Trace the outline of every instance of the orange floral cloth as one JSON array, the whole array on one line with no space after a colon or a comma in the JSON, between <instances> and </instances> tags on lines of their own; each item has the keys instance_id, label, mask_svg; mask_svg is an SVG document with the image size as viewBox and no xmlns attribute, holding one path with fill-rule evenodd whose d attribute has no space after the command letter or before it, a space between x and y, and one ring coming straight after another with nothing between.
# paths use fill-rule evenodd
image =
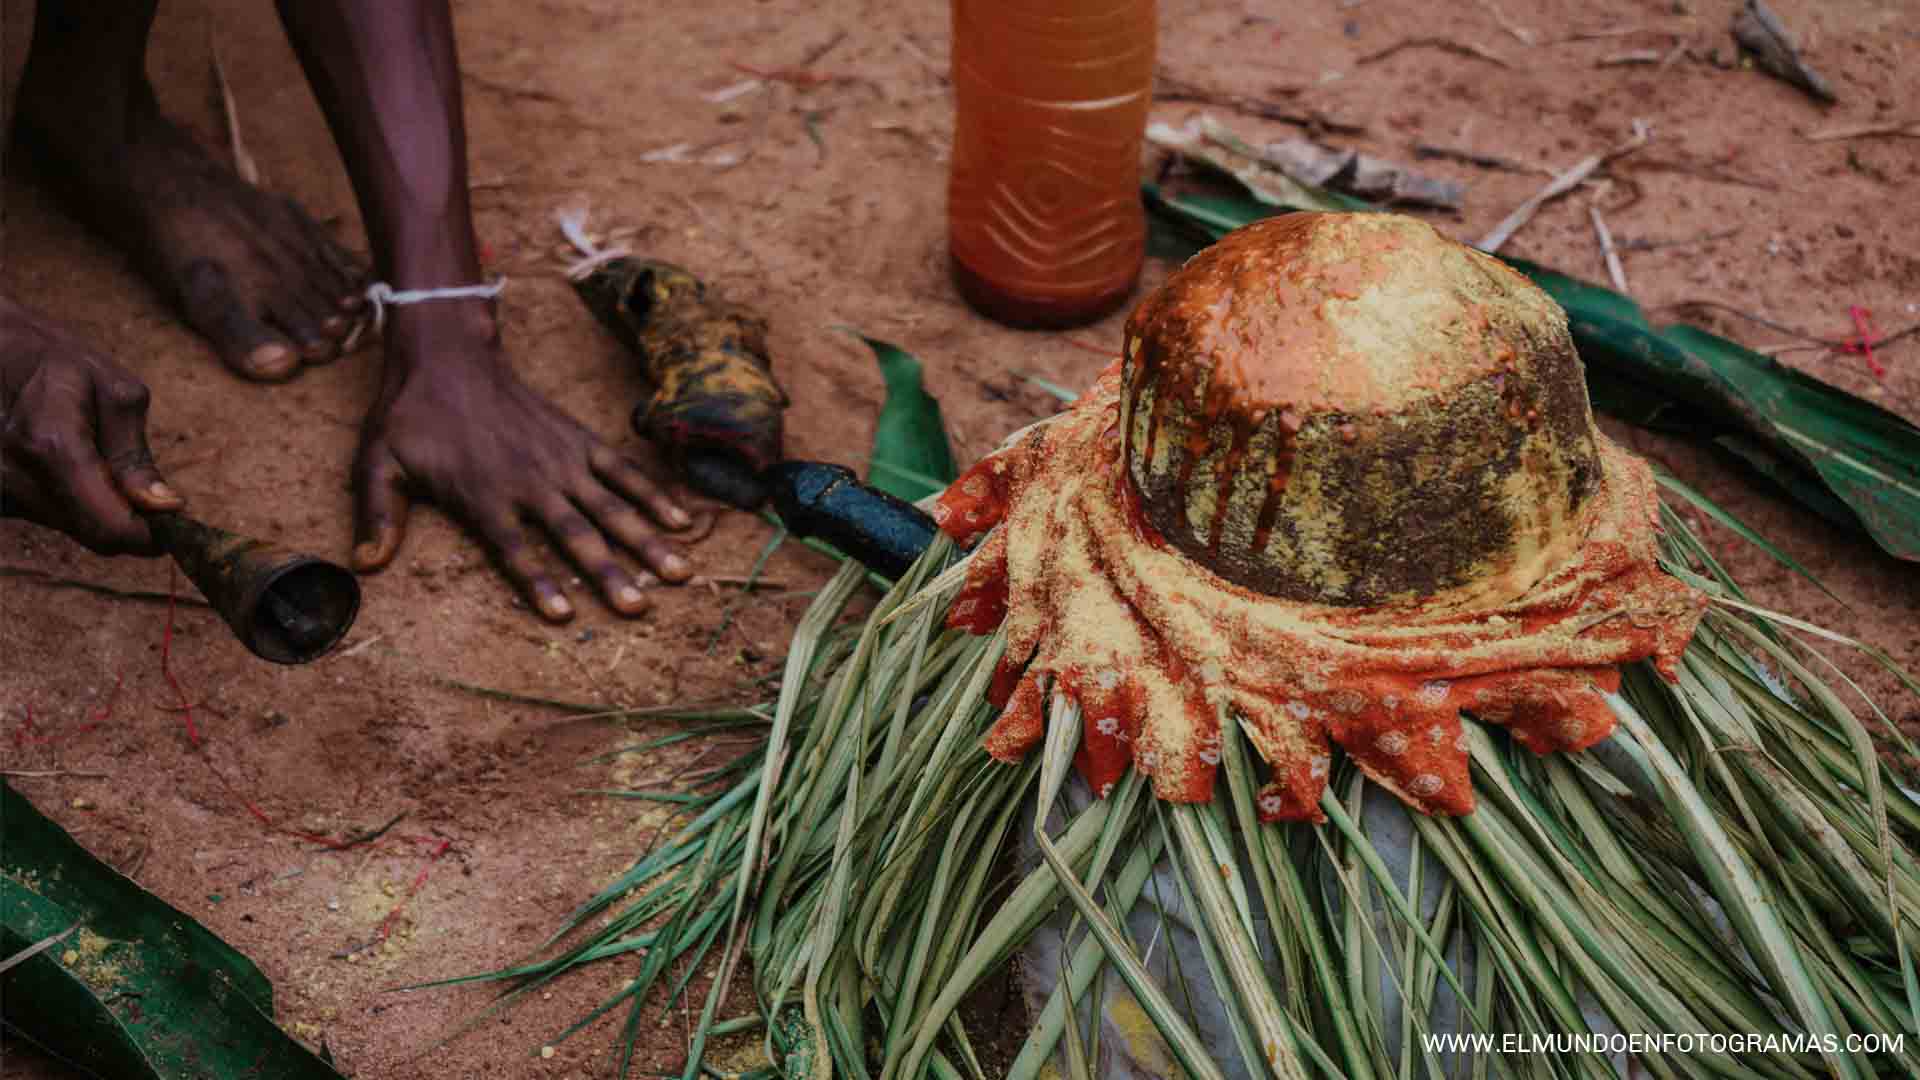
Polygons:
<instances>
[{"instance_id":1,"label":"orange floral cloth","mask_svg":"<svg viewBox=\"0 0 1920 1080\"><path fill-rule=\"evenodd\" d=\"M1119 379L1116 367L1065 414L1035 427L964 474L937 502L935 520L959 542L978 545L946 625L985 635L1004 625L1010 641L989 693L1001 714L984 741L994 758L1017 762L1044 737L1047 685L1079 704L1084 722L1077 767L1102 796L1131 764L1150 776L1158 796L1178 803L1209 800L1221 754L1221 716L1235 716L1273 772L1257 799L1262 820L1322 820L1319 804L1330 770L1329 739L1341 745L1367 775L1425 813L1465 814L1475 807L1460 712L1502 725L1535 753L1584 749L1608 737L1615 721L1601 694L1618 689L1618 665L1649 657L1669 679L1704 609L1704 596L1656 568L1657 506L1649 467L1598 434L1606 479L1576 517L1585 539L1577 557L1506 602L1478 607L1443 594L1410 604L1339 608L1281 600L1227 583L1162 541L1138 512L1117 432Z\"/></svg>"}]
</instances>

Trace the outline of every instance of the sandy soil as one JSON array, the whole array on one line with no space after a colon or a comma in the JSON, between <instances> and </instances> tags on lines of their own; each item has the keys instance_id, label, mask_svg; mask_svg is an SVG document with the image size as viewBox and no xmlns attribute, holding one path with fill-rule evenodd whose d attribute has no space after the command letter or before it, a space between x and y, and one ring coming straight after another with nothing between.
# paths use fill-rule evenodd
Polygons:
<instances>
[{"instance_id":1,"label":"sandy soil","mask_svg":"<svg viewBox=\"0 0 1920 1080\"><path fill-rule=\"evenodd\" d=\"M756 596L708 649L736 593L707 587L657 591L651 617L625 622L590 604L573 626L549 628L520 608L475 546L433 513L419 513L399 562L368 585L363 616L341 655L300 670L253 662L205 610L180 609L170 659L206 741L194 750L159 660L167 608L5 578L0 591L0 759L8 769L82 773L13 781L84 842L257 959L277 985L280 1020L361 1077L571 1077L608 1075L609 1025L593 1028L543 1059L537 1048L632 974L631 959L599 966L429 1056L422 1051L487 1000L481 991L394 994L390 987L501 966L529 950L652 834L630 805L575 793L666 771L658 760L582 768L583 759L633 741L632 733L447 688L442 679L614 706L743 696L776 665L804 597ZM924 357L964 458L1052 407L1017 371L1083 384L1119 343L1119 316L1073 335L1011 333L970 315L949 285L942 240L945 157L951 131L945 4L783 0L725 5L637 5L614 0L470 0L457 6L480 229L494 267L515 279L505 299L508 340L528 378L603 433L630 443L625 416L642 391L626 358L555 276L553 209L585 199L605 226L635 226L634 248L684 263L765 310L792 407L789 453L860 465L883 389L870 360L836 323L895 340ZM1920 319L1920 139L1805 140L1805 133L1839 124L1920 117L1920 27L1907 0L1776 0L1843 101L1829 110L1763 75L1680 58L1669 67L1599 65L1633 49L1666 52L1681 38L1724 51L1732 0L1620 0L1602 14L1571 0L1439 5L1411 0L1281 5L1170 0L1163 7L1163 66L1177 77L1366 126L1358 147L1404 161L1418 142L1463 146L1561 169L1622 139L1635 117L1655 125L1655 143L1621 164L1600 203L1618 241L1714 240L1628 253L1625 268L1643 304L1712 298L1831 338L1850 334L1849 304L1867 307L1884 333ZM379 357L371 351L278 388L240 385L182 330L114 252L67 221L13 164L6 184L5 290L74 324L156 388L152 425L160 462L207 519L344 558L350 537L345 474ZM164 103L217 144L208 73L209 26L227 60L252 148L272 186L297 196L360 245L352 194L268 6L229 0L166 3L150 64ZM1708 526L1763 601L1876 640L1909 665L1920 664L1920 571L1816 524L1695 449L1631 431L1624 436L1771 535L1840 594L1839 605ZM52 533L0 523L0 564L125 588L167 590L164 564L97 559ZM1791 362L1914 417L1920 416L1920 341L1884 350L1884 384L1856 356L1795 352ZM1588 277L1603 275L1584 192L1547 207L1508 250ZM1474 238L1540 186L1545 177L1432 162L1432 171L1471 183L1465 213L1435 223ZM706 574L743 575L770 532L757 518L729 514L695 552ZM746 78L737 64L780 69L826 47L819 86L776 85L718 105L702 97ZM825 561L792 544L774 556L767 575L797 594L823 579ZM372 826L408 815L380 844L332 853L288 835ZM679 143L747 156L736 168L645 162L643 154ZM682 1018L648 1034L642 1067L679 1069ZM1437 35L1478 46L1502 62L1425 47L1359 63L1402 39ZM1865 664L1841 662L1909 721L1920 714ZM7 5L7 72L17 75L29 14ZM9 1046L5 1074L49 1078L61 1070ZM1214 110L1247 132L1278 138L1290 128ZM1715 326L1757 346L1786 340L1747 324ZM12 740L27 714L52 741ZM1164 102L1158 116L1177 123L1199 106ZM341 957L389 924L388 944Z\"/></svg>"}]
</instances>

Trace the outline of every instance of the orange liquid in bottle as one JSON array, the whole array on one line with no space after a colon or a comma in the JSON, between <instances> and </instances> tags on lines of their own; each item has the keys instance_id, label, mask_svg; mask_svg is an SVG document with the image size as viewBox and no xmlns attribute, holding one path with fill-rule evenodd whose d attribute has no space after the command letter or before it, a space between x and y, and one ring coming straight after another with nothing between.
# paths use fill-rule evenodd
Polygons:
<instances>
[{"instance_id":1,"label":"orange liquid in bottle","mask_svg":"<svg viewBox=\"0 0 1920 1080\"><path fill-rule=\"evenodd\" d=\"M1144 258L1145 220L1139 194L1141 149L1155 71L1155 0L953 0L952 79L956 101L956 125L949 193L950 248L956 285L972 307L1001 322L1021 327L1061 327L1089 322L1116 309L1132 293Z\"/></svg>"}]
</instances>

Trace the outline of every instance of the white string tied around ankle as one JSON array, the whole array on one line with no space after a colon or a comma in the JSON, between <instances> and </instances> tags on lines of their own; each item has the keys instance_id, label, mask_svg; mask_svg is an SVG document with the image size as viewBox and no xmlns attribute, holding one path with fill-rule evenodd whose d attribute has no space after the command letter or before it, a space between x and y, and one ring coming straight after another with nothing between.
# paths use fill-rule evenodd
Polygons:
<instances>
[{"instance_id":1,"label":"white string tied around ankle","mask_svg":"<svg viewBox=\"0 0 1920 1080\"><path fill-rule=\"evenodd\" d=\"M440 300L491 299L498 297L507 285L507 279L503 276L491 283L441 288L396 290L384 282L375 282L368 287L365 295L372 308L372 324L376 332L383 329L387 306L403 306Z\"/></svg>"},{"instance_id":2,"label":"white string tied around ankle","mask_svg":"<svg viewBox=\"0 0 1920 1080\"><path fill-rule=\"evenodd\" d=\"M567 240L583 257L567 266L566 275L569 280L578 281L599 267L609 262L632 255L628 248L618 245L602 248L594 244L586 231L587 210L583 208L562 209L555 213L555 220Z\"/></svg>"}]
</instances>

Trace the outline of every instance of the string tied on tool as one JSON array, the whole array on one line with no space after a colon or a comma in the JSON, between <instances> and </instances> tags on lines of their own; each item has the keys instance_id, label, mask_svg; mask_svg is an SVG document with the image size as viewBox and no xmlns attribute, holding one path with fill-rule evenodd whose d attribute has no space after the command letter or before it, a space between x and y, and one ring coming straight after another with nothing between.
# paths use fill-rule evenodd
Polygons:
<instances>
[{"instance_id":1,"label":"string tied on tool","mask_svg":"<svg viewBox=\"0 0 1920 1080\"><path fill-rule=\"evenodd\" d=\"M567 266L566 275L569 280L579 281L599 267L613 260L630 256L632 251L619 244L602 248L593 242L585 229L589 211L583 207L556 210L555 220L567 240L583 256Z\"/></svg>"}]
</instances>

